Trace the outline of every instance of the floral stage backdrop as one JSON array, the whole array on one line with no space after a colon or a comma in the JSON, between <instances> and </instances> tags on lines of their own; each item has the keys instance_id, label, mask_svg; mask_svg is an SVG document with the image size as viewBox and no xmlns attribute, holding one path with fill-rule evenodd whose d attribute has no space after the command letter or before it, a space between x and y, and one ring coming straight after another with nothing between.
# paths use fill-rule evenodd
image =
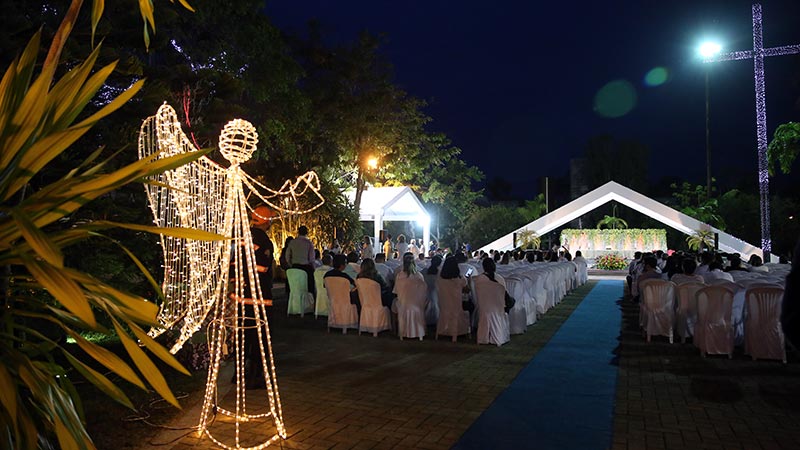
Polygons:
<instances>
[{"instance_id":1,"label":"floral stage backdrop","mask_svg":"<svg viewBox=\"0 0 800 450\"><path fill-rule=\"evenodd\" d=\"M615 253L630 259L636 251L667 250L666 230L662 229L564 229L561 234L560 241L574 255L577 250L581 251L585 258L595 258L608 254Z\"/></svg>"}]
</instances>

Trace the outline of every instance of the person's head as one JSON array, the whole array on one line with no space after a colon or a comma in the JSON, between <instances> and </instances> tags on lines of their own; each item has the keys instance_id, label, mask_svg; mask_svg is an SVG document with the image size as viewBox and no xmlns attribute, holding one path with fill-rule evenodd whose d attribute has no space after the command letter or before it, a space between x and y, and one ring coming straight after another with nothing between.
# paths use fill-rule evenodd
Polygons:
<instances>
[{"instance_id":1,"label":"person's head","mask_svg":"<svg viewBox=\"0 0 800 450\"><path fill-rule=\"evenodd\" d=\"M697 267L697 265L694 259L692 258L684 258L681 264L683 272L686 275L693 275Z\"/></svg>"},{"instance_id":2,"label":"person's head","mask_svg":"<svg viewBox=\"0 0 800 450\"><path fill-rule=\"evenodd\" d=\"M635 260L639 260L642 256L642 252L640 251L636 251L634 254L634 258Z\"/></svg>"},{"instance_id":3,"label":"person's head","mask_svg":"<svg viewBox=\"0 0 800 450\"><path fill-rule=\"evenodd\" d=\"M563 255L567 262L572 260L572 256L569 251L565 251Z\"/></svg>"},{"instance_id":4,"label":"person's head","mask_svg":"<svg viewBox=\"0 0 800 450\"><path fill-rule=\"evenodd\" d=\"M338 239L334 239L332 245L333 248L337 248L340 247L340 243L339 243Z\"/></svg>"},{"instance_id":5,"label":"person's head","mask_svg":"<svg viewBox=\"0 0 800 450\"><path fill-rule=\"evenodd\" d=\"M405 235L401 234L399 236L398 234L397 241L399 243L405 243L406 241Z\"/></svg>"},{"instance_id":6,"label":"person's head","mask_svg":"<svg viewBox=\"0 0 800 450\"><path fill-rule=\"evenodd\" d=\"M369 236L364 236L362 239L363 244L369 245L370 243L371 245L371 241Z\"/></svg>"},{"instance_id":7,"label":"person's head","mask_svg":"<svg viewBox=\"0 0 800 450\"><path fill-rule=\"evenodd\" d=\"M416 239L411 239L410 241L410 245L416 245L417 243Z\"/></svg>"},{"instance_id":8,"label":"person's head","mask_svg":"<svg viewBox=\"0 0 800 450\"><path fill-rule=\"evenodd\" d=\"M387 234L386 236L386 240L389 241L393 240L392 239L392 235L391 234Z\"/></svg>"},{"instance_id":9,"label":"person's head","mask_svg":"<svg viewBox=\"0 0 800 450\"><path fill-rule=\"evenodd\" d=\"M315 248L314 251L316 261L317 260L319 260L321 256L321 255L318 249Z\"/></svg>"},{"instance_id":10,"label":"person's head","mask_svg":"<svg viewBox=\"0 0 800 450\"><path fill-rule=\"evenodd\" d=\"M535 252L526 252L526 254L525 256L528 263L532 263L535 261L536 257L536 256Z\"/></svg>"},{"instance_id":11,"label":"person's head","mask_svg":"<svg viewBox=\"0 0 800 450\"><path fill-rule=\"evenodd\" d=\"M644 266L646 271L654 271L656 268L658 263L656 257L651 255L644 258L643 263L644 261Z\"/></svg>"},{"instance_id":12,"label":"person's head","mask_svg":"<svg viewBox=\"0 0 800 450\"><path fill-rule=\"evenodd\" d=\"M359 254L354 251L352 251L347 254L346 258L348 263L357 263L359 259Z\"/></svg>"},{"instance_id":13,"label":"person's head","mask_svg":"<svg viewBox=\"0 0 800 450\"><path fill-rule=\"evenodd\" d=\"M510 263L510 254L509 252L506 252L502 255L500 263L506 265Z\"/></svg>"},{"instance_id":14,"label":"person's head","mask_svg":"<svg viewBox=\"0 0 800 450\"><path fill-rule=\"evenodd\" d=\"M493 259L496 263L501 261L502 257L502 253L498 251L494 253Z\"/></svg>"},{"instance_id":15,"label":"person's head","mask_svg":"<svg viewBox=\"0 0 800 450\"><path fill-rule=\"evenodd\" d=\"M754 267L758 267L763 265L763 261L761 257L755 254L753 254L749 259L749 264Z\"/></svg>"},{"instance_id":16,"label":"person's head","mask_svg":"<svg viewBox=\"0 0 800 450\"><path fill-rule=\"evenodd\" d=\"M438 274L439 270L439 266L442 264L443 258L439 255L434 255L431 259L430 265L427 270L427 274L433 275Z\"/></svg>"},{"instance_id":17,"label":"person's head","mask_svg":"<svg viewBox=\"0 0 800 450\"><path fill-rule=\"evenodd\" d=\"M467 262L467 258L465 254L463 252L459 251L454 256L456 260L457 263L465 263Z\"/></svg>"},{"instance_id":18,"label":"person's head","mask_svg":"<svg viewBox=\"0 0 800 450\"><path fill-rule=\"evenodd\" d=\"M385 253L381 252L379 254L378 252L375 256L374 262L377 263L385 263L386 259L386 257Z\"/></svg>"},{"instance_id":19,"label":"person's head","mask_svg":"<svg viewBox=\"0 0 800 450\"><path fill-rule=\"evenodd\" d=\"M582 253L579 249L578 251L576 251L575 255L576 259L578 257L582 257Z\"/></svg>"},{"instance_id":20,"label":"person's head","mask_svg":"<svg viewBox=\"0 0 800 450\"><path fill-rule=\"evenodd\" d=\"M537 251L533 253L535 253L537 263L538 262L544 262L544 253L540 251Z\"/></svg>"},{"instance_id":21,"label":"person's head","mask_svg":"<svg viewBox=\"0 0 800 450\"><path fill-rule=\"evenodd\" d=\"M417 271L415 259L412 253L405 253L403 256L403 271L409 276L417 273Z\"/></svg>"},{"instance_id":22,"label":"person's head","mask_svg":"<svg viewBox=\"0 0 800 450\"><path fill-rule=\"evenodd\" d=\"M340 270L344 269L348 262L347 257L341 254L337 254L333 256L332 260L332 264L335 269Z\"/></svg>"},{"instance_id":23,"label":"person's head","mask_svg":"<svg viewBox=\"0 0 800 450\"><path fill-rule=\"evenodd\" d=\"M444 279L451 279L460 278L460 272L456 258L453 256L448 256L443 262L441 272L441 277Z\"/></svg>"},{"instance_id":24,"label":"person's head","mask_svg":"<svg viewBox=\"0 0 800 450\"><path fill-rule=\"evenodd\" d=\"M373 279L377 278L377 270L374 261L370 258L364 258L361 263L361 269L358 276L360 278L368 278Z\"/></svg>"},{"instance_id":25,"label":"person's head","mask_svg":"<svg viewBox=\"0 0 800 450\"><path fill-rule=\"evenodd\" d=\"M718 270L722 270L723 266L722 262L716 259L714 259L708 264L709 271Z\"/></svg>"},{"instance_id":26,"label":"person's head","mask_svg":"<svg viewBox=\"0 0 800 450\"><path fill-rule=\"evenodd\" d=\"M418 259L421 261L424 261L425 260L425 256L424 253L420 252L418 255Z\"/></svg>"},{"instance_id":27,"label":"person's head","mask_svg":"<svg viewBox=\"0 0 800 450\"><path fill-rule=\"evenodd\" d=\"M550 257L549 261L552 262L558 262L559 260L559 256L558 252L554 251L552 251L550 255Z\"/></svg>"},{"instance_id":28,"label":"person's head","mask_svg":"<svg viewBox=\"0 0 800 450\"><path fill-rule=\"evenodd\" d=\"M482 262L482 266L485 274L494 274L496 271L496 264L494 260L489 258L485 258Z\"/></svg>"},{"instance_id":29,"label":"person's head","mask_svg":"<svg viewBox=\"0 0 800 450\"><path fill-rule=\"evenodd\" d=\"M705 265L709 265L713 260L714 262L714 255L709 252L705 252L700 255L701 264Z\"/></svg>"},{"instance_id":30,"label":"person's head","mask_svg":"<svg viewBox=\"0 0 800 450\"><path fill-rule=\"evenodd\" d=\"M298 228L298 235L303 236L307 236L308 234L308 229L306 226L302 225Z\"/></svg>"},{"instance_id":31,"label":"person's head","mask_svg":"<svg viewBox=\"0 0 800 450\"><path fill-rule=\"evenodd\" d=\"M285 240L284 245L284 247L285 249L294 238L292 236L288 236Z\"/></svg>"},{"instance_id":32,"label":"person's head","mask_svg":"<svg viewBox=\"0 0 800 450\"><path fill-rule=\"evenodd\" d=\"M333 260L333 256L329 253L325 253L322 257L321 261L324 266L332 266Z\"/></svg>"}]
</instances>

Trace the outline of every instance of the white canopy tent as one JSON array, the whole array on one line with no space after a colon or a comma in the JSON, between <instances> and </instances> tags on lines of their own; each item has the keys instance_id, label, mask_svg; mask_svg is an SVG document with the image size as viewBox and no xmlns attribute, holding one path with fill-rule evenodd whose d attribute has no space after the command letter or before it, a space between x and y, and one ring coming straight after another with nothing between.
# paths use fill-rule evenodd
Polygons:
<instances>
[{"instance_id":1,"label":"white canopy tent","mask_svg":"<svg viewBox=\"0 0 800 450\"><path fill-rule=\"evenodd\" d=\"M523 230L529 230L535 232L540 236L591 211L608 202L614 200L677 230L689 235L702 228L707 228L719 235L719 246L722 251L741 254L745 260L752 254L762 255L761 249L720 230L710 226L618 183L611 181L578 198L511 233L483 247L484 252L490 249L501 250L508 250L514 247L514 234Z\"/></svg>"},{"instance_id":2,"label":"white canopy tent","mask_svg":"<svg viewBox=\"0 0 800 450\"><path fill-rule=\"evenodd\" d=\"M423 240L424 246L419 248L424 251L430 245L430 216L413 191L408 187L369 187L363 191L359 211L361 221L374 221L374 238L376 243L380 243L380 233L384 221L400 221L417 222L423 226ZM355 199L355 191L349 191L345 194L352 203Z\"/></svg>"}]
</instances>

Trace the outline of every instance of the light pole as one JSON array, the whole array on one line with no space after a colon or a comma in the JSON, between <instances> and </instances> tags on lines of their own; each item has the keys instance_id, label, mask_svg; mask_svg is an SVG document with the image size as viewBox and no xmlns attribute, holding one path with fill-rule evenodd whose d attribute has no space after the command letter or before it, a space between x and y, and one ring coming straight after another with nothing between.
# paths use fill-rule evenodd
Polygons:
<instances>
[{"instance_id":1,"label":"light pole","mask_svg":"<svg viewBox=\"0 0 800 450\"><path fill-rule=\"evenodd\" d=\"M705 135L706 157L706 170L707 198L710 199L712 194L712 181L710 163L711 165L710 136L710 104L709 100L710 94L709 80L710 66L706 64L705 77ZM707 41L700 45L698 52L703 59L710 59L717 55L721 50L721 45L715 42Z\"/></svg>"}]
</instances>

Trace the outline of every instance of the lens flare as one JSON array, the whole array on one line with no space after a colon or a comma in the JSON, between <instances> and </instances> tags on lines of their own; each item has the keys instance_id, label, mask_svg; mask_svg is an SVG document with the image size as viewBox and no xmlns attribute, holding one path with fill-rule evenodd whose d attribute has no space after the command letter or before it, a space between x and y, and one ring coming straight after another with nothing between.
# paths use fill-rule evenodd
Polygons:
<instances>
[{"instance_id":1,"label":"lens flare","mask_svg":"<svg viewBox=\"0 0 800 450\"><path fill-rule=\"evenodd\" d=\"M661 67L655 67L646 73L644 80L645 85L650 87L654 87L659 86L667 82L669 78L669 72L667 68Z\"/></svg>"},{"instance_id":2,"label":"lens flare","mask_svg":"<svg viewBox=\"0 0 800 450\"><path fill-rule=\"evenodd\" d=\"M615 80L608 83L597 92L594 98L594 111L602 117L611 118L616 118L621 117L627 114L636 106L637 100L637 94L635 89L631 83L625 80Z\"/></svg>"}]
</instances>

